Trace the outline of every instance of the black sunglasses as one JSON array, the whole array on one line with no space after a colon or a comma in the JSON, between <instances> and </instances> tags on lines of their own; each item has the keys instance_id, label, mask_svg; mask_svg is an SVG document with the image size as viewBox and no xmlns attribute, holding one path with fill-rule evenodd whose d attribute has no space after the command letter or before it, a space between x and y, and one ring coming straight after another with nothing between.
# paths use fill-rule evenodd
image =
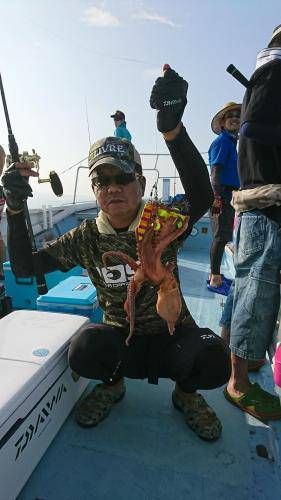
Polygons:
<instances>
[{"instance_id":1,"label":"black sunglasses","mask_svg":"<svg viewBox=\"0 0 281 500\"><path fill-rule=\"evenodd\" d=\"M240 118L241 114L240 111L231 111L233 112L229 112L225 114L225 118Z\"/></svg>"},{"instance_id":2,"label":"black sunglasses","mask_svg":"<svg viewBox=\"0 0 281 500\"><path fill-rule=\"evenodd\" d=\"M92 181L92 185L98 188L98 189L102 189L109 186L113 183L117 184L118 185L127 185L132 182L139 178L139 175L134 173L123 173L121 174L112 176L104 175L97 175L99 176L93 178Z\"/></svg>"}]
</instances>

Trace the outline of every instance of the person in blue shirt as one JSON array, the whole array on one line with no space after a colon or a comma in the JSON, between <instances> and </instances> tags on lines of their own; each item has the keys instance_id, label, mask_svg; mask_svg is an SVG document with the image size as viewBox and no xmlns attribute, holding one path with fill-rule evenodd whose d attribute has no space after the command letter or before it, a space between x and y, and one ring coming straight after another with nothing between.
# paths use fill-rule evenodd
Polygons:
<instances>
[{"instance_id":1,"label":"person in blue shirt","mask_svg":"<svg viewBox=\"0 0 281 500\"><path fill-rule=\"evenodd\" d=\"M227 242L232 240L232 236L234 216L235 212L231 205L232 191L238 189L240 185L237 168L237 145L238 133L240 126L240 119L241 105L234 102L229 102L222 107L216 114L212 120L211 125L212 131L219 136L212 143L209 149L209 163L211 171L211 182L214 193L215 200L213 205L210 210L210 214L213 237L210 252L210 281L209 288L219 292L223 285L223 277L220 271L224 248Z\"/></svg>"},{"instance_id":2,"label":"person in blue shirt","mask_svg":"<svg viewBox=\"0 0 281 500\"><path fill-rule=\"evenodd\" d=\"M110 117L114 119L115 128L114 135L115 137L124 138L130 141L131 141L132 138L130 133L126 127L125 115L122 111L118 110Z\"/></svg>"}]
</instances>

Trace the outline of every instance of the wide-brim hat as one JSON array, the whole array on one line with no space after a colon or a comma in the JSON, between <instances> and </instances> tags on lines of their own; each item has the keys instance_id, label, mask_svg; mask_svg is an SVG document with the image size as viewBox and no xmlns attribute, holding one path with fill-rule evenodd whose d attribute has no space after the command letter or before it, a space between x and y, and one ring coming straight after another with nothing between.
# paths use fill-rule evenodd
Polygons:
<instances>
[{"instance_id":1,"label":"wide-brim hat","mask_svg":"<svg viewBox=\"0 0 281 500\"><path fill-rule=\"evenodd\" d=\"M241 110L241 104L233 102L228 102L219 110L213 118L211 124L211 128L214 133L218 135L221 133L222 129L221 121L227 112L237 109Z\"/></svg>"},{"instance_id":2,"label":"wide-brim hat","mask_svg":"<svg viewBox=\"0 0 281 500\"><path fill-rule=\"evenodd\" d=\"M94 143L90 149L88 158L89 170L89 176L96 176L103 166L111 165L115 166L125 173L137 173L142 174L142 169L141 158L134 146L130 141L124 138L110 137L106 137Z\"/></svg>"}]
</instances>

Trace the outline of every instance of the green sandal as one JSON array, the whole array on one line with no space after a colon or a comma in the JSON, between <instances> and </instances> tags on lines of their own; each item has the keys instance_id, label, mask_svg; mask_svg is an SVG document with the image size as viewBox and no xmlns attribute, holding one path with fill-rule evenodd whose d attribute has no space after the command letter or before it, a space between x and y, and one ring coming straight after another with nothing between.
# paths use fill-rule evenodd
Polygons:
<instances>
[{"instance_id":1,"label":"green sandal","mask_svg":"<svg viewBox=\"0 0 281 500\"><path fill-rule=\"evenodd\" d=\"M175 408L184 413L185 419L187 424L202 440L209 441L214 441L218 439L222 431L222 426L220 421L214 411L207 403L201 394L196 393L188 400L181 397L175 389L172 394L172 401Z\"/></svg>"},{"instance_id":2,"label":"green sandal","mask_svg":"<svg viewBox=\"0 0 281 500\"><path fill-rule=\"evenodd\" d=\"M120 384L120 388L112 387L112 389L104 384L98 384L86 397L82 402L78 408L75 415L75 420L80 426L89 428L97 425L108 416L114 404L122 400L126 392L126 388L124 384Z\"/></svg>"},{"instance_id":3,"label":"green sandal","mask_svg":"<svg viewBox=\"0 0 281 500\"><path fill-rule=\"evenodd\" d=\"M266 423L269 420L274 420L281 419L281 407L279 397L273 395L265 391L256 383L252 384L249 392L239 397L235 397L230 395L225 387L224 391L224 395L227 400L231 403L239 408L243 411L253 416L261 421Z\"/></svg>"}]
</instances>

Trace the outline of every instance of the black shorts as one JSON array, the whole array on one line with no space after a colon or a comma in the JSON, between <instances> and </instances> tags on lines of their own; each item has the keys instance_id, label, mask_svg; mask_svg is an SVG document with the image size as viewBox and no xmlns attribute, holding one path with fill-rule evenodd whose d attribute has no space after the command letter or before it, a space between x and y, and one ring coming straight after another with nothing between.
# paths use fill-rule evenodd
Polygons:
<instances>
[{"instance_id":1,"label":"black shorts","mask_svg":"<svg viewBox=\"0 0 281 500\"><path fill-rule=\"evenodd\" d=\"M157 383L159 378L168 378L178 382L185 392L193 392L199 388L209 389L220 386L227 381L230 374L229 355L222 340L208 328L177 326L173 337L166 333L151 336L145 335L132 336L129 347L125 345L126 334L119 329L104 325L89 324L72 340L69 351L69 365L77 373L87 378L101 380L107 383L121 376L136 379L147 379L151 383Z\"/></svg>"},{"instance_id":2,"label":"black shorts","mask_svg":"<svg viewBox=\"0 0 281 500\"><path fill-rule=\"evenodd\" d=\"M231 204L230 205L232 188L228 187L223 189L226 191L222 195L223 201L223 205L222 214L215 216L210 214L210 218L213 237L214 241L227 244L227 242L232 241L233 235L233 227L235 211Z\"/></svg>"}]
</instances>

